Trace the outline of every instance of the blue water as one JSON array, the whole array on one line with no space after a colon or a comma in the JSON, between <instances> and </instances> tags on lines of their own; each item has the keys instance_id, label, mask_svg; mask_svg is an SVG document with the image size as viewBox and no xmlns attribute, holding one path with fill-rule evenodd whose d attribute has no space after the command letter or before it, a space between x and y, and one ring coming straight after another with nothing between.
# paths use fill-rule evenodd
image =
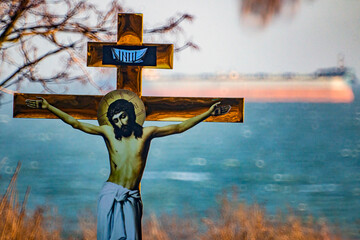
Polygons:
<instances>
[{"instance_id":1,"label":"blue water","mask_svg":"<svg viewBox=\"0 0 360 240\"><path fill-rule=\"evenodd\" d=\"M205 217L209 210L216 208L220 197L236 188L239 199L250 204L256 202L264 205L270 215L275 214L278 209L284 210L289 206L302 215L311 214L319 218L326 218L330 223L339 225L344 233L353 238L360 238L358 230L360 201L360 90L357 86L354 90L356 97L355 101L349 104L285 103L245 103L245 120L244 124L202 123L185 133L153 140L142 184L142 195L145 215L167 213L195 213L199 218ZM45 203L56 207L59 215L63 218L64 226L73 229L79 212L89 209L95 214L97 195L109 172L106 148L101 137L85 134L70 127L58 120L18 119L11 119L11 106L5 105L0 112L0 192L4 193L18 161L23 162L17 183L20 201L28 186L32 186L28 204L30 210ZM161 126L169 123L159 122L147 122L145 126L154 125Z\"/></svg>"}]
</instances>

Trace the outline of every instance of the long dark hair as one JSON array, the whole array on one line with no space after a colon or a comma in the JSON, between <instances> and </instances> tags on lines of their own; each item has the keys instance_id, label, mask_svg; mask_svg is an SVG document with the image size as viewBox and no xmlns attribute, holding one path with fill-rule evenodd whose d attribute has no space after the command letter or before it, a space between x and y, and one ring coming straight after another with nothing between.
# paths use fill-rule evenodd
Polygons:
<instances>
[{"instance_id":1,"label":"long dark hair","mask_svg":"<svg viewBox=\"0 0 360 240\"><path fill-rule=\"evenodd\" d=\"M134 105L130 102L124 99L119 99L110 104L110 105L107 112L107 118L114 128L115 133L115 137L120 140L122 136L117 133L119 132L115 130L119 128L113 123L112 117L116 114L122 112L120 111L125 111L128 115L129 120L128 125L133 128L134 136L137 138L142 137L143 131L143 127L137 123L136 122L136 117L134 107Z\"/></svg>"}]
</instances>

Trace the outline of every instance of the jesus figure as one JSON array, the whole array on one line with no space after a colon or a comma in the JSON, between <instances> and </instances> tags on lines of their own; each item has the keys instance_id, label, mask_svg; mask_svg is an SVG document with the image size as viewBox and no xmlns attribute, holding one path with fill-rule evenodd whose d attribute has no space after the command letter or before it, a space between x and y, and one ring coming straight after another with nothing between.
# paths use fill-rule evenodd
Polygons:
<instances>
[{"instance_id":1,"label":"jesus figure","mask_svg":"<svg viewBox=\"0 0 360 240\"><path fill-rule=\"evenodd\" d=\"M151 141L155 138L181 133L193 127L210 116L214 116L226 114L230 110L230 106L219 106L220 102L214 104L205 112L178 124L174 124L161 127L151 126L147 127L143 127L136 122L136 117L133 104L125 99L119 99L110 104L107 111L107 117L111 125L103 125L99 126L78 121L73 117L51 105L43 97L36 100L26 100L27 107L47 109L69 125L86 133L98 135L102 136L106 144L108 150L110 163L110 174L99 195L97 213L97 240L103 240L116 239L141 240L141 228L142 204L139 187L145 166L150 146Z\"/></svg>"}]
</instances>

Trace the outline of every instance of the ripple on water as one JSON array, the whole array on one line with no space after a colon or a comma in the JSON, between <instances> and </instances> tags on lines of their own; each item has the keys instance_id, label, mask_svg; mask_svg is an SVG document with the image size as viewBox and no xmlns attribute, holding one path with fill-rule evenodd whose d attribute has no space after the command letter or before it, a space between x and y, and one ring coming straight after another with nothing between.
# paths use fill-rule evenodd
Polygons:
<instances>
[{"instance_id":1,"label":"ripple on water","mask_svg":"<svg viewBox=\"0 0 360 240\"><path fill-rule=\"evenodd\" d=\"M144 174L143 179L167 179L183 181L193 181L197 182L209 180L210 178L210 173L204 172L192 172L162 171L145 171Z\"/></svg>"}]
</instances>

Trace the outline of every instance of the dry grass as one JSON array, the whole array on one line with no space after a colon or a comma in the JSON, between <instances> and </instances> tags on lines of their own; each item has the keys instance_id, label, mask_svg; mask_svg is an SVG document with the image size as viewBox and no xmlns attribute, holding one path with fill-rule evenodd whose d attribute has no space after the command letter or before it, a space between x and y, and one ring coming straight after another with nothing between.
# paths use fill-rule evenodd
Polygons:
<instances>
[{"instance_id":1,"label":"dry grass","mask_svg":"<svg viewBox=\"0 0 360 240\"><path fill-rule=\"evenodd\" d=\"M301 218L291 214L284 216L279 213L277 217L269 219L265 214L265 210L256 204L249 206L239 202L235 199L230 200L223 198L220 209L217 217L203 218L201 223L205 225L205 231L198 231L199 225L192 220L186 220L179 218L164 217L159 219L153 216L144 225L144 240L156 239L167 240L173 239L202 240L214 239L229 240L340 240L341 238L332 233L324 222L317 222L309 216L305 222Z\"/></svg>"},{"instance_id":2,"label":"dry grass","mask_svg":"<svg viewBox=\"0 0 360 240\"><path fill-rule=\"evenodd\" d=\"M202 223L190 218L182 218L174 216L163 216L159 218L152 216L143 223L143 240L150 240L156 239L161 240L181 239L196 240L215 239L230 240L337 240L342 238L333 235L325 223L316 221L310 218L305 221L293 214L281 215L280 213L276 218L269 219L266 214L264 209L255 204L250 206L239 202L234 198L231 200L224 198L218 211L215 216L202 219ZM65 239L61 236L62 228L58 221L52 217L47 215L48 210L39 208L32 214L26 213L26 202L29 192L29 188L21 207L18 202L15 192L15 185L20 166L19 164L4 195L0 200L0 240L10 239L15 240L19 239L50 240ZM79 220L80 232L75 234L67 239L74 239L91 240L96 239L96 219L88 211L82 214Z\"/></svg>"},{"instance_id":3,"label":"dry grass","mask_svg":"<svg viewBox=\"0 0 360 240\"><path fill-rule=\"evenodd\" d=\"M40 208L36 209L33 214L28 216L25 208L30 189L29 187L26 192L25 197L21 206L17 200L16 191L15 192L16 180L20 168L20 164L19 162L14 174L5 193L0 200L0 240L18 240L22 239L33 240L54 240L61 239L60 235L61 227L56 224L51 217L47 217L44 209Z\"/></svg>"}]
</instances>

